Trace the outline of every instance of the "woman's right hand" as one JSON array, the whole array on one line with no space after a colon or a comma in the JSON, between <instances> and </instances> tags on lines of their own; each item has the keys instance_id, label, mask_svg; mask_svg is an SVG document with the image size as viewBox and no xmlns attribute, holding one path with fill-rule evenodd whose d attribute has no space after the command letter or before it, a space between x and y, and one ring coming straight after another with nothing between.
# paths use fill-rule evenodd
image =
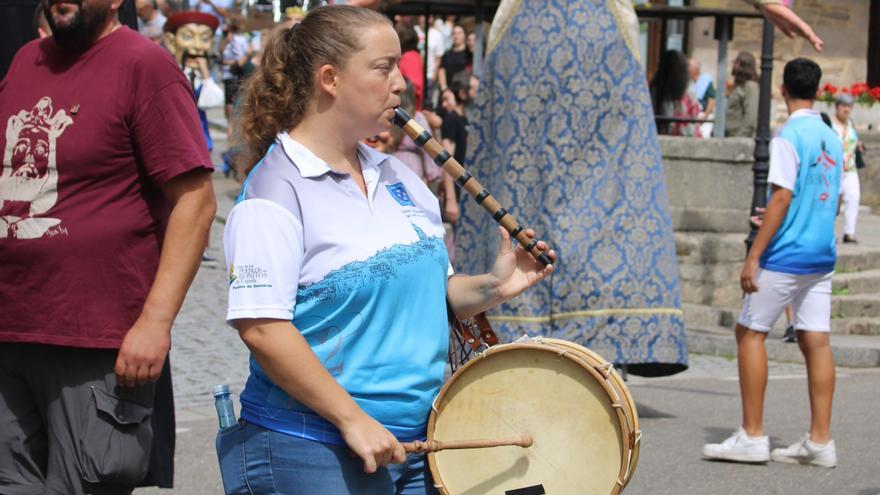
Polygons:
<instances>
[{"instance_id":1,"label":"woman's right hand","mask_svg":"<svg viewBox=\"0 0 880 495\"><path fill-rule=\"evenodd\" d=\"M404 449L395 437L377 421L364 413L360 413L352 420L345 424L340 426L340 431L344 440L348 446L356 455L362 459L365 473L375 473L379 467L384 467L391 463L399 464L405 462L406 456Z\"/></svg>"}]
</instances>

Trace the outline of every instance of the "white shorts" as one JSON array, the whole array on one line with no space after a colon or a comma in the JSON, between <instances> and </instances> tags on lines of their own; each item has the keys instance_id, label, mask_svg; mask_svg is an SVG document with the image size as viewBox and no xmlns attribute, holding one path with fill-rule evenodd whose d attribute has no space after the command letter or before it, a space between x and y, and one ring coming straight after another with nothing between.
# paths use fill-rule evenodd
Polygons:
<instances>
[{"instance_id":1,"label":"white shorts","mask_svg":"<svg viewBox=\"0 0 880 495\"><path fill-rule=\"evenodd\" d=\"M791 304L794 311L794 326L796 330L823 332L830 332L832 272L806 275L798 275L771 271L758 268L756 277L757 292L745 295L742 310L738 318L738 323L754 331L768 332L787 306Z\"/></svg>"}]
</instances>

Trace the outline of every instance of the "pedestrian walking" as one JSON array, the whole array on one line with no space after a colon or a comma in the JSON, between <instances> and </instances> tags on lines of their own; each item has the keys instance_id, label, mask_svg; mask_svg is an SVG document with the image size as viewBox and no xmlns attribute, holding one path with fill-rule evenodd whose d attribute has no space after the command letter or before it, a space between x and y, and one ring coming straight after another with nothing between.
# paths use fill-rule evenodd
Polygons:
<instances>
[{"instance_id":1,"label":"pedestrian walking","mask_svg":"<svg viewBox=\"0 0 880 495\"><path fill-rule=\"evenodd\" d=\"M438 201L419 176L400 161L360 143L361 139L388 131L405 84L397 64L402 54L397 35L386 17L370 10L338 5L312 9L303 21L268 41L259 68L243 87L241 133L255 164L227 221L224 240L230 282L227 319L251 351L251 373L241 397L241 422L218 433L217 450L226 493L331 494L427 494L433 489L424 454L405 455L400 442L424 439L431 406L442 384L448 347L447 304L460 317L470 317L520 293L553 272L537 263L521 246L513 249L506 231L501 235L496 267L482 276L453 275L445 249Z\"/></svg>"},{"instance_id":2,"label":"pedestrian walking","mask_svg":"<svg viewBox=\"0 0 880 495\"><path fill-rule=\"evenodd\" d=\"M846 243L857 243L856 230L860 198L860 184L858 172L857 156L863 147L859 140L851 115L854 101L851 94L842 93L835 98L835 115L831 120L833 128L840 138L843 145L843 167L842 194L844 218L844 235L842 241Z\"/></svg>"},{"instance_id":3,"label":"pedestrian walking","mask_svg":"<svg viewBox=\"0 0 880 495\"><path fill-rule=\"evenodd\" d=\"M46 1L42 3L53 35L21 47L0 87L0 121L7 126L0 139L4 151L0 182L0 295L4 302L0 317L0 488L3 493L130 493L136 485L173 486L174 410L168 354L172 324L197 269L215 209L215 199L210 179L211 163L199 126L193 93L175 61L164 49L118 22L117 14L123 0Z\"/></svg>"},{"instance_id":4,"label":"pedestrian walking","mask_svg":"<svg viewBox=\"0 0 880 495\"><path fill-rule=\"evenodd\" d=\"M839 138L822 120L818 112L812 108L821 77L821 69L814 61L800 58L787 63L784 70L782 91L790 115L779 136L771 141L769 181L772 191L764 217L741 273L742 290L746 293L736 327L740 386L743 412L742 424L733 435L720 443L705 445L702 452L705 458L754 463L773 461L835 467L837 463L836 447L829 430L835 379L834 362L829 342L831 303L831 279L836 260L834 225L841 185L843 150ZM789 304L793 307L797 339L807 365L811 413L810 429L802 438L788 447L770 451L763 424L763 410L768 370L765 340L775 321Z\"/></svg>"}]
</instances>

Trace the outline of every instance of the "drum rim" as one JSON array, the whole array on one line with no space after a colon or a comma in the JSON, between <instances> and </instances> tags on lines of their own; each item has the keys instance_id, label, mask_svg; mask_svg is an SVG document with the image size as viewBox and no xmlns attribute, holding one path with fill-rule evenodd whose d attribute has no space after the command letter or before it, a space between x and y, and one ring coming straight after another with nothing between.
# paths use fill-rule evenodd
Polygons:
<instances>
[{"instance_id":1,"label":"drum rim","mask_svg":"<svg viewBox=\"0 0 880 495\"><path fill-rule=\"evenodd\" d=\"M620 394L613 390L610 381L611 373L606 377L594 367L584 362L588 360L574 356L572 352L567 349L560 353L561 346L536 340L531 342L499 344L488 348L475 356L452 374L448 380L444 383L432 404L428 423L426 436L428 440L432 440L434 436L439 405L445 397L457 377L471 367L491 355L513 350L530 349L551 353L559 357L564 357L587 371L594 377L604 391L615 414L620 431L619 439L623 447L617 481L612 488L611 495L617 495L628 482L633 470L628 467L633 456L627 457L627 447L631 453L634 449L630 445L630 440L632 433L622 403L615 407L614 398L615 393L621 399ZM429 469L434 481L434 487L443 495L453 495L446 487L439 473L436 458L436 453L428 453L427 457ZM601 359L600 364L607 364L607 360ZM594 358L587 355L590 360Z\"/></svg>"}]
</instances>

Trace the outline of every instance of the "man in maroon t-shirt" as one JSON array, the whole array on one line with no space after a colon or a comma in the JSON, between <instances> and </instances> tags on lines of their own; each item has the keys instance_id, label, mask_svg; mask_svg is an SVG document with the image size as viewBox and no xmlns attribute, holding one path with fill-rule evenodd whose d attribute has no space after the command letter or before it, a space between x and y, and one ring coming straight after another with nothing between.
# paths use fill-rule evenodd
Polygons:
<instances>
[{"instance_id":1,"label":"man in maroon t-shirt","mask_svg":"<svg viewBox=\"0 0 880 495\"><path fill-rule=\"evenodd\" d=\"M117 12L123 0L42 0L54 36L31 42L18 51L0 88L0 152L0 324L0 491L15 493L128 493L141 482L170 487L173 455L173 405L168 356L171 325L197 269L216 206L210 176L212 166L199 125L192 91L172 57L158 46L117 22Z\"/></svg>"}]
</instances>

